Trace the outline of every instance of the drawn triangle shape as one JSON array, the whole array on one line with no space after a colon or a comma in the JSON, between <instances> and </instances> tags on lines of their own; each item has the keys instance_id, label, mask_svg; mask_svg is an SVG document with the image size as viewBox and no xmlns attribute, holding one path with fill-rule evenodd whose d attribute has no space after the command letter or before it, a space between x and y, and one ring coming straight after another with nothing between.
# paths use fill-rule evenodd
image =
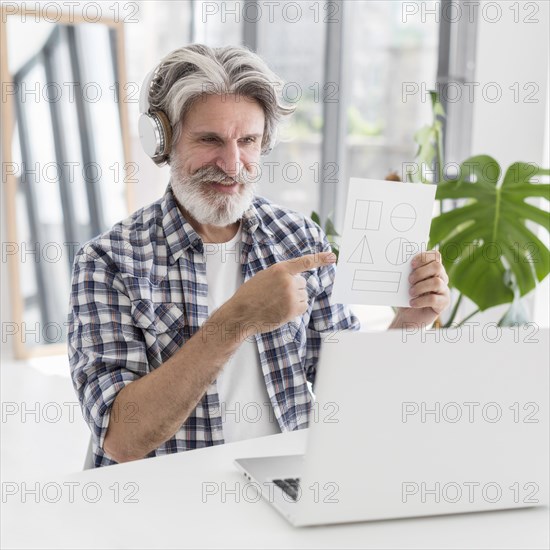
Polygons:
<instances>
[{"instance_id":1,"label":"drawn triangle shape","mask_svg":"<svg viewBox=\"0 0 550 550\"><path fill-rule=\"evenodd\" d=\"M366 236L361 239L361 240L348 259L348 263L361 263L370 264L374 263L368 242Z\"/></svg>"}]
</instances>

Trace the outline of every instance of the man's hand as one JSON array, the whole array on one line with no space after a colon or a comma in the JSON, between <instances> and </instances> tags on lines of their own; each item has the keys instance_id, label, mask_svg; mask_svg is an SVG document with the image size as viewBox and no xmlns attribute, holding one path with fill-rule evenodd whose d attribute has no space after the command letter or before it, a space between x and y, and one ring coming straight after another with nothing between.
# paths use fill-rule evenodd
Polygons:
<instances>
[{"instance_id":1,"label":"man's hand","mask_svg":"<svg viewBox=\"0 0 550 550\"><path fill-rule=\"evenodd\" d=\"M258 273L240 287L226 305L232 308L237 323L236 330L245 338L251 334L267 332L275 329L297 316L301 315L306 312L308 307L306 285L306 281L299 273L334 263L337 257L331 252L322 252L280 262Z\"/></svg>"},{"instance_id":2,"label":"man's hand","mask_svg":"<svg viewBox=\"0 0 550 550\"><path fill-rule=\"evenodd\" d=\"M410 308L399 308L398 313L389 328L401 328L405 326L415 325L420 327L424 327L433 323L437 316L450 305L450 292L448 286L449 279L441 260L441 254L437 251L433 250L418 254L413 259L411 264L413 269L409 277L410 289Z\"/></svg>"}]
</instances>

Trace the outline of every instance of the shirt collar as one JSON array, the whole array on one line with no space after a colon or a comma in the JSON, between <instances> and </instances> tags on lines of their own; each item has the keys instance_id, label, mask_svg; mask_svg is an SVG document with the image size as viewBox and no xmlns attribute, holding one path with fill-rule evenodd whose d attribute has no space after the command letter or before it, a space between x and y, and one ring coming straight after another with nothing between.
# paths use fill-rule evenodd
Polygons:
<instances>
[{"instance_id":1,"label":"shirt collar","mask_svg":"<svg viewBox=\"0 0 550 550\"><path fill-rule=\"evenodd\" d=\"M169 182L161 203L163 229L165 234L168 256L170 264L175 263L187 249L191 248L195 252L202 253L204 249L202 239L183 215L178 206ZM247 210L243 213L241 226L244 240L250 242L272 242L273 234L262 221L261 213L256 198Z\"/></svg>"}]
</instances>

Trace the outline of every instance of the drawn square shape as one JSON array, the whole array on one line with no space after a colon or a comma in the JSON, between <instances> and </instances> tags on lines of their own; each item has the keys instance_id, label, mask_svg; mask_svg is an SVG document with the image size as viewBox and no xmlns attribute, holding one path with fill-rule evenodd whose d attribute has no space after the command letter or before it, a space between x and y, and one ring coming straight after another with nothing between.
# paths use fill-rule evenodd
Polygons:
<instances>
[{"instance_id":1,"label":"drawn square shape","mask_svg":"<svg viewBox=\"0 0 550 550\"><path fill-rule=\"evenodd\" d=\"M379 230L382 211L382 201L374 201L358 199L355 204L354 214L352 224L352 229L369 230Z\"/></svg>"}]
</instances>

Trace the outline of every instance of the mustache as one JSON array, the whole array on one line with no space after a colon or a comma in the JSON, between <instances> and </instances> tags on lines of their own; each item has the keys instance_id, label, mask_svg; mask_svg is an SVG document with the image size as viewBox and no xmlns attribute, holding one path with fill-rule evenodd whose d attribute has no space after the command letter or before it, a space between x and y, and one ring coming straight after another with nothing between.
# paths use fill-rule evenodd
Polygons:
<instances>
[{"instance_id":1,"label":"mustache","mask_svg":"<svg viewBox=\"0 0 550 550\"><path fill-rule=\"evenodd\" d=\"M248 184L250 180L246 170L242 170L235 176L230 176L217 166L205 166L196 171L187 178L190 185L200 185L206 182L229 184L237 183L243 185Z\"/></svg>"}]
</instances>

